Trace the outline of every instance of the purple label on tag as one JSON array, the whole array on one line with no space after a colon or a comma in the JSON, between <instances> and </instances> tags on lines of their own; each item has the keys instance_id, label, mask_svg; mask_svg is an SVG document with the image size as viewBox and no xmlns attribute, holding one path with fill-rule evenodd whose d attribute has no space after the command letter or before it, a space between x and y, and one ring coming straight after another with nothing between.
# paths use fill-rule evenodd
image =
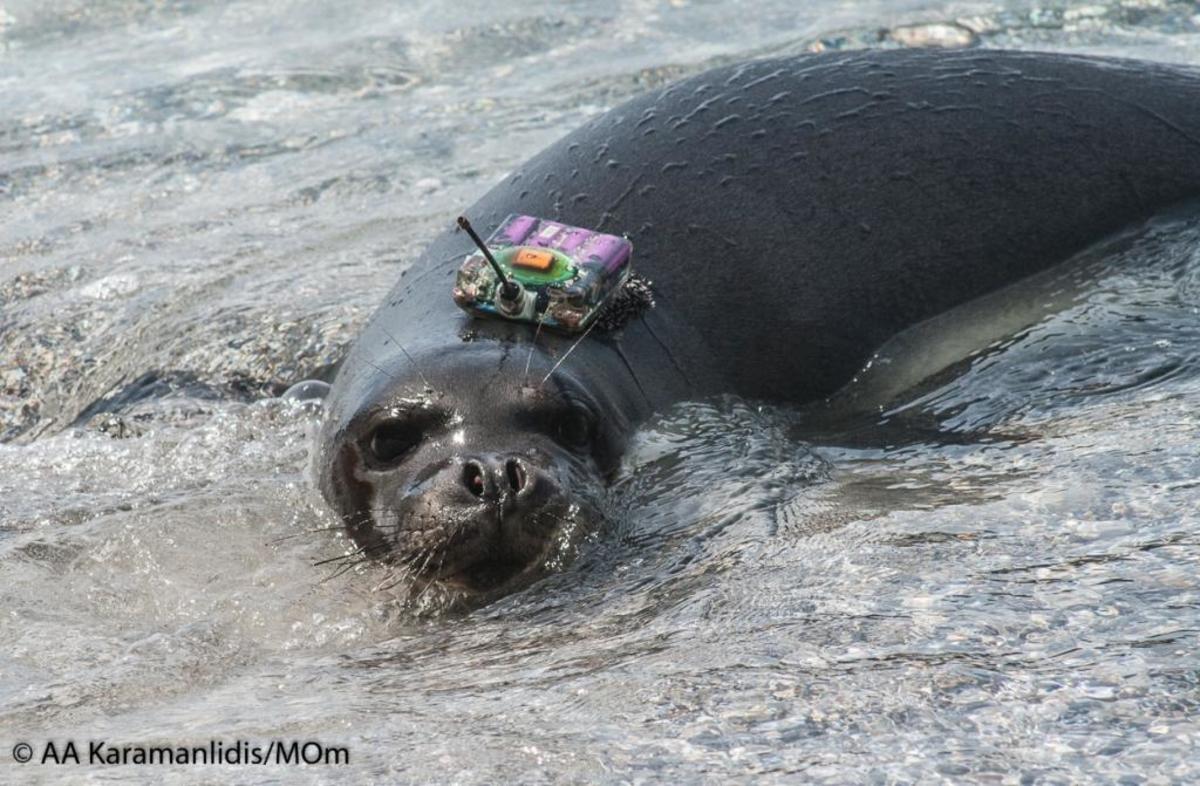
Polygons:
<instances>
[{"instance_id":1,"label":"purple label on tag","mask_svg":"<svg viewBox=\"0 0 1200 786\"><path fill-rule=\"evenodd\" d=\"M489 243L496 246L529 246L547 248L560 251L580 263L600 264L606 271L614 271L627 261L631 254L631 243L622 237L600 233L584 228L566 225L560 222L523 215L512 215L505 222L489 239Z\"/></svg>"},{"instance_id":2,"label":"purple label on tag","mask_svg":"<svg viewBox=\"0 0 1200 786\"><path fill-rule=\"evenodd\" d=\"M503 226L500 234L502 238L512 245L516 245L521 244L538 224L538 219L530 216L515 216Z\"/></svg>"},{"instance_id":3,"label":"purple label on tag","mask_svg":"<svg viewBox=\"0 0 1200 786\"><path fill-rule=\"evenodd\" d=\"M595 234L587 229L574 228L562 236L557 244L558 249L570 255L574 255L579 247L589 238Z\"/></svg>"},{"instance_id":4,"label":"purple label on tag","mask_svg":"<svg viewBox=\"0 0 1200 786\"><path fill-rule=\"evenodd\" d=\"M597 234L592 236L584 245L579 255L585 263L589 261L600 263L606 270L614 270L627 260L630 252L630 244L626 240L610 235Z\"/></svg>"},{"instance_id":5,"label":"purple label on tag","mask_svg":"<svg viewBox=\"0 0 1200 786\"><path fill-rule=\"evenodd\" d=\"M536 231L526 239L526 244L536 245L542 247L554 247L554 241L560 234L565 229L565 225L557 222L546 220L542 220Z\"/></svg>"}]
</instances>

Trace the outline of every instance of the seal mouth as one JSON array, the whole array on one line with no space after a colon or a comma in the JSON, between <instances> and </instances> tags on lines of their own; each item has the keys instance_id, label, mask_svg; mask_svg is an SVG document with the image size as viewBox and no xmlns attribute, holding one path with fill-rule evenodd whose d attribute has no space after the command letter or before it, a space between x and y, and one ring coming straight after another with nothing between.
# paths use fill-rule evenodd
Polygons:
<instances>
[{"instance_id":1,"label":"seal mouth","mask_svg":"<svg viewBox=\"0 0 1200 786\"><path fill-rule=\"evenodd\" d=\"M490 593L531 582L545 573L547 564L557 541L553 533L547 533L540 538L535 548L521 552L506 548L501 549L482 547L478 556L466 555L453 564L441 566L434 570L425 572L423 578L427 581L472 594Z\"/></svg>"}]
</instances>

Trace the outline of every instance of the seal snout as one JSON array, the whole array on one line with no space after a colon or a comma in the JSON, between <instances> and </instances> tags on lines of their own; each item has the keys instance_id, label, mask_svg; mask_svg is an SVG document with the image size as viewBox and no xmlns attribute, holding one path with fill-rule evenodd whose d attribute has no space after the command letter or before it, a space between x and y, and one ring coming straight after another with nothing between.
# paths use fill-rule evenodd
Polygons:
<instances>
[{"instance_id":1,"label":"seal snout","mask_svg":"<svg viewBox=\"0 0 1200 786\"><path fill-rule=\"evenodd\" d=\"M518 500L529 496L531 488L529 472L521 459L514 456L501 458L468 459L463 462L462 475L462 483L472 495L486 501L510 498Z\"/></svg>"},{"instance_id":2,"label":"seal snout","mask_svg":"<svg viewBox=\"0 0 1200 786\"><path fill-rule=\"evenodd\" d=\"M538 568L563 517L562 498L557 482L530 455L506 453L477 453L441 458L415 472L410 482L392 482L380 476L375 482L392 487L390 500L383 505L395 512L383 518L394 523L389 528L394 558L410 567L421 579L441 581L469 591L491 589Z\"/></svg>"},{"instance_id":3,"label":"seal snout","mask_svg":"<svg viewBox=\"0 0 1200 786\"><path fill-rule=\"evenodd\" d=\"M441 478L422 490L431 505L442 510L446 520L459 522L477 519L485 523L500 522L498 536L507 540L518 539L524 528L524 520L538 512L548 499L555 484L527 458L513 454L484 454L465 457L440 471ZM449 483L448 475L457 475L457 483ZM498 544L510 550L512 544Z\"/></svg>"}]
</instances>

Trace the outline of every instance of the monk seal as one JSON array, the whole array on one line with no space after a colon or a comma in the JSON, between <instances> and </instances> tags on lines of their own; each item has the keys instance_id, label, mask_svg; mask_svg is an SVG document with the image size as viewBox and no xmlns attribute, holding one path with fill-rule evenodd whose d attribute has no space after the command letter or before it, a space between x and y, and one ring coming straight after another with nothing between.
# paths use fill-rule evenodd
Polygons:
<instances>
[{"instance_id":1,"label":"monk seal","mask_svg":"<svg viewBox=\"0 0 1200 786\"><path fill-rule=\"evenodd\" d=\"M775 402L808 402L826 397L845 384L881 344L903 329L1064 260L1091 243L1155 211L1200 193L1200 72L1186 68L1126 60L1025 52L892 50L806 55L721 67L629 101L588 123L528 161L466 211L478 227L490 229L515 212L628 236L634 244L634 268L652 282L656 304L617 330L577 339L505 321L470 318L451 302L453 276L472 244L450 225L411 265L359 337L333 384L320 437L320 487L364 555L403 566L417 586L449 588L463 597L490 599L525 584L569 555L566 545L600 515L601 493L637 423L674 402L726 393Z\"/></svg>"}]
</instances>

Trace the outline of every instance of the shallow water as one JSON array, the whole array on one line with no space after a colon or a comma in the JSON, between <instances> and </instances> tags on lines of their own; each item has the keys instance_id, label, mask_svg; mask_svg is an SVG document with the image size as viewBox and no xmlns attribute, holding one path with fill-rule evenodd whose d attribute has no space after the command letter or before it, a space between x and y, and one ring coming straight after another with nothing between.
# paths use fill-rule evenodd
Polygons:
<instances>
[{"instance_id":1,"label":"shallow water","mask_svg":"<svg viewBox=\"0 0 1200 786\"><path fill-rule=\"evenodd\" d=\"M1062 304L943 371L867 420L718 400L679 407L643 429L610 496L615 519L565 571L468 617L420 617L384 589L381 569L317 564L350 550L307 478L315 408L273 397L298 379L325 374L419 247L508 169L583 120L648 87L721 61L777 52L965 36L979 44L1133 55L1200 64L1200 12L1193 2L1055 5L924 2L715 3L590 1L571 4L286 3L16 2L0 15L0 405L0 780L331 782L349 774L364 782L731 781L800 774L810 782L1191 782L1199 778L1198 544L1200 356L1200 207L1178 210L1091 251L1087 277ZM311 739L351 750L347 767L190 768L17 765L8 753L13 743L101 739L120 744Z\"/></svg>"}]
</instances>

